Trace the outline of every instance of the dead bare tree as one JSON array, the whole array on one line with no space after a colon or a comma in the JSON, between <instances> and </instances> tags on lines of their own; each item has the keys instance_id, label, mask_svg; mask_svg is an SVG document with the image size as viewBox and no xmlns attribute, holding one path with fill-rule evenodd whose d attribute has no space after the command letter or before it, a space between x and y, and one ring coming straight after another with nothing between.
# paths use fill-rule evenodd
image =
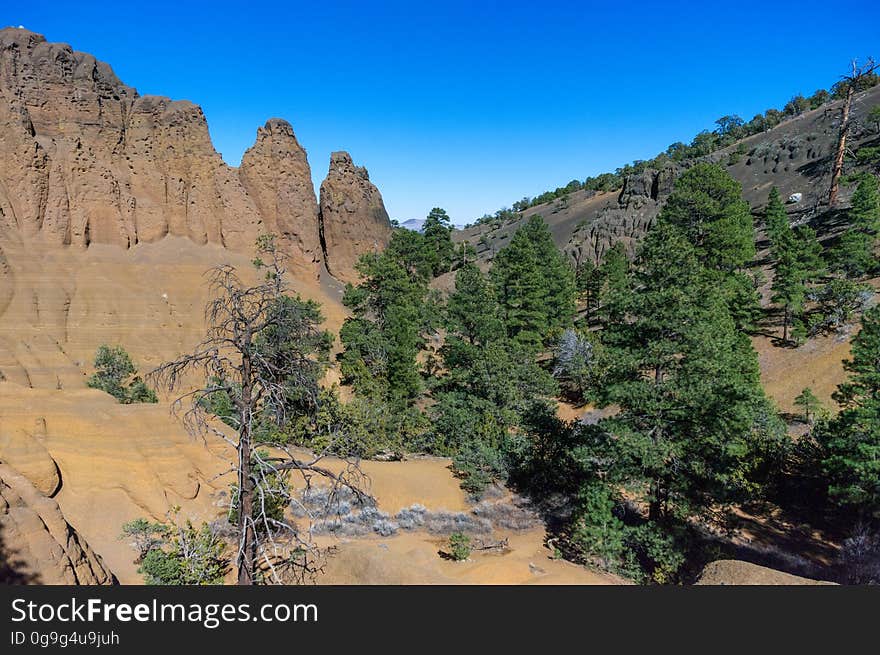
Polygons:
<instances>
[{"instance_id":1,"label":"dead bare tree","mask_svg":"<svg viewBox=\"0 0 880 655\"><path fill-rule=\"evenodd\" d=\"M833 163L831 185L829 195L829 207L833 208L836 204L839 192L840 179L842 175L846 153L846 144L851 122L851 113L853 97L857 91L861 90L863 84L872 73L879 67L872 58L868 58L864 65L859 66L856 59L851 62L851 73L842 77L839 85L845 92L844 103L841 112L841 118L836 155Z\"/></svg>"},{"instance_id":2,"label":"dead bare tree","mask_svg":"<svg viewBox=\"0 0 880 655\"><path fill-rule=\"evenodd\" d=\"M300 489L310 490L313 480L329 487L328 503L332 503L338 489L347 488L361 502L373 502L365 491L367 481L356 460L339 459L332 469L321 461L338 450L338 442L346 437L340 426L328 426L327 445L319 453L291 446L284 433L294 406L309 408L318 405L319 345L324 338L317 306L288 295L282 256L271 237L261 237L257 244L259 255L272 261L255 260L255 265L267 273L262 281L249 286L240 279L234 267L225 264L209 271L211 298L206 308L207 335L194 351L158 367L147 375L159 386L182 393L171 405L192 434L212 435L234 448L238 456L228 472L237 474L229 513L236 521L238 544L236 559L238 585L254 584L257 571L266 574L269 582L302 581L318 572L322 553L311 538L313 512L306 510L309 525L304 529L284 511L293 503L302 507L290 475L301 476ZM222 395L232 410L219 415L215 400Z\"/></svg>"}]
</instances>

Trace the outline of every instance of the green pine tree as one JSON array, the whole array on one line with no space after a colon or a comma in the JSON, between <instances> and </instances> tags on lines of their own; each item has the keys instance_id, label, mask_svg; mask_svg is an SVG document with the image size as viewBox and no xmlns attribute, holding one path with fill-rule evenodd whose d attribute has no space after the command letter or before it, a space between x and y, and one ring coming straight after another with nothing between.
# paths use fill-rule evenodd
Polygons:
<instances>
[{"instance_id":1,"label":"green pine tree","mask_svg":"<svg viewBox=\"0 0 880 655\"><path fill-rule=\"evenodd\" d=\"M601 403L619 408L618 413L599 424L612 436L615 465L605 478L611 483L638 490L639 498L648 506L648 520L655 527L632 542L634 549L648 535L657 559L680 565L682 559L667 548L682 548L678 535L685 518L705 512L715 505L755 495L766 473L778 464L785 433L760 385L757 356L748 337L738 330L721 293L713 285L700 260L702 255L680 228L662 221L648 233L637 258L633 288L626 306L627 321L607 327L604 339L610 367L600 396ZM659 568L661 578L668 581L675 573L664 565Z\"/></svg>"},{"instance_id":2,"label":"green pine tree","mask_svg":"<svg viewBox=\"0 0 880 655\"><path fill-rule=\"evenodd\" d=\"M822 249L813 230L805 226L792 230L786 221L774 234L771 247L774 277L772 287L772 302L782 305L783 315L783 343L788 343L790 330L793 326L797 334L803 334L805 329L802 315L807 297L808 285L818 279L825 272L821 257Z\"/></svg>"},{"instance_id":3,"label":"green pine tree","mask_svg":"<svg viewBox=\"0 0 880 655\"><path fill-rule=\"evenodd\" d=\"M843 233L828 255L830 269L849 278L862 278L870 274L876 265L876 260L873 253L873 247L874 237L858 229L850 229Z\"/></svg>"},{"instance_id":4,"label":"green pine tree","mask_svg":"<svg viewBox=\"0 0 880 655\"><path fill-rule=\"evenodd\" d=\"M868 518L877 516L880 511L880 366L880 307L874 306L863 315L861 331L853 338L851 345L851 359L844 361L844 368L849 374L848 380L839 385L834 397L842 409L836 417L816 429L816 437L823 449L822 465L829 481L828 493L832 501Z\"/></svg>"},{"instance_id":5,"label":"green pine tree","mask_svg":"<svg viewBox=\"0 0 880 655\"><path fill-rule=\"evenodd\" d=\"M751 329L761 312L758 294L753 279L745 273L756 255L753 220L748 203L743 199L741 185L719 166L707 163L699 163L686 171L676 182L674 190L660 214L660 220L678 227L693 246L696 257L704 267L713 287L721 291L738 328Z\"/></svg>"},{"instance_id":6,"label":"green pine tree","mask_svg":"<svg viewBox=\"0 0 880 655\"><path fill-rule=\"evenodd\" d=\"M357 287L348 285L342 302L352 310L353 316L346 320L339 332L344 349L341 359L341 368L344 378L353 385L358 393L396 402L404 402L414 399L422 389L418 356L423 347L426 335L434 329L437 321L437 306L427 284L433 270L425 257L424 237L418 233L403 229L396 229L385 252L364 254L357 266L363 280Z\"/></svg>"},{"instance_id":7,"label":"green pine tree","mask_svg":"<svg viewBox=\"0 0 880 655\"><path fill-rule=\"evenodd\" d=\"M822 411L822 407L821 403L810 387L806 387L802 391L794 400L794 405L800 408L803 414L804 423L812 425L815 421L818 415Z\"/></svg>"},{"instance_id":8,"label":"green pine tree","mask_svg":"<svg viewBox=\"0 0 880 655\"><path fill-rule=\"evenodd\" d=\"M661 213L661 219L679 227L694 248L698 258L707 268L732 271L745 266L755 258L754 227L749 205L742 197L742 186L719 166L707 163L699 163L689 169L676 181L674 190Z\"/></svg>"},{"instance_id":9,"label":"green pine tree","mask_svg":"<svg viewBox=\"0 0 880 655\"><path fill-rule=\"evenodd\" d=\"M113 396L122 404L145 403L157 403L158 399L154 390L148 386L137 374L137 368L132 361L129 355L122 346L111 347L106 345L101 345L96 352L94 363L95 372L87 381L87 386L101 390ZM126 386L126 380L130 380Z\"/></svg>"},{"instance_id":10,"label":"green pine tree","mask_svg":"<svg viewBox=\"0 0 880 655\"><path fill-rule=\"evenodd\" d=\"M854 278L863 277L873 273L877 267L877 260L874 253L874 249L880 227L880 193L877 179L872 175L867 174L860 176L858 185L853 195L851 208L848 213L850 227L841 236L838 242L829 253L830 265L832 270Z\"/></svg>"},{"instance_id":11,"label":"green pine tree","mask_svg":"<svg viewBox=\"0 0 880 655\"><path fill-rule=\"evenodd\" d=\"M790 229L790 225L786 211L777 188L773 187L770 192L764 218L766 233L772 244L778 242L783 234Z\"/></svg>"},{"instance_id":12,"label":"green pine tree","mask_svg":"<svg viewBox=\"0 0 880 655\"><path fill-rule=\"evenodd\" d=\"M451 239L453 229L450 219L445 210L438 208L433 208L428 215L422 228L422 233L424 237L425 251L425 257L430 267L433 276L438 276L450 270L455 254L455 247Z\"/></svg>"},{"instance_id":13,"label":"green pine tree","mask_svg":"<svg viewBox=\"0 0 880 655\"><path fill-rule=\"evenodd\" d=\"M584 312L584 319L588 325L593 317L593 313L599 301L599 297L603 284L603 275L601 270L592 259L587 258L577 265L575 276L578 299L583 306Z\"/></svg>"},{"instance_id":14,"label":"green pine tree","mask_svg":"<svg viewBox=\"0 0 880 655\"><path fill-rule=\"evenodd\" d=\"M860 177L856 190L853 195L849 215L852 225L872 235L876 235L880 229L880 190L877 178L869 174L865 174Z\"/></svg>"},{"instance_id":15,"label":"green pine tree","mask_svg":"<svg viewBox=\"0 0 880 655\"><path fill-rule=\"evenodd\" d=\"M498 305L491 287L480 269L473 263L466 263L456 272L455 288L448 298L446 310L447 328L451 333L458 334L472 344L486 344L501 337L503 329L499 316Z\"/></svg>"},{"instance_id":16,"label":"green pine tree","mask_svg":"<svg viewBox=\"0 0 880 655\"><path fill-rule=\"evenodd\" d=\"M552 334L571 324L575 311L576 290L573 270L555 245L547 225L540 216L534 215L515 233L509 244L497 254L490 276L500 305L502 318L510 336L528 347L539 348Z\"/></svg>"},{"instance_id":17,"label":"green pine tree","mask_svg":"<svg viewBox=\"0 0 880 655\"><path fill-rule=\"evenodd\" d=\"M600 317L604 325L616 323L623 319L624 311L623 302L629 292L631 284L630 275L631 263L627 255L625 245L621 242L615 242L603 256L599 269L599 275L601 284L598 295L600 310Z\"/></svg>"}]
</instances>

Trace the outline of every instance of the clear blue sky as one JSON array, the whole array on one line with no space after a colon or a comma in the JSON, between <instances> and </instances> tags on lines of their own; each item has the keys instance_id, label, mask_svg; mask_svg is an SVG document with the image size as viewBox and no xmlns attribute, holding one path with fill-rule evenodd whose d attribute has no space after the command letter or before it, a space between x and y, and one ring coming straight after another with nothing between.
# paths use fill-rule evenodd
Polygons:
<instances>
[{"instance_id":1,"label":"clear blue sky","mask_svg":"<svg viewBox=\"0 0 880 655\"><path fill-rule=\"evenodd\" d=\"M737 113L747 119L768 107L781 107L793 94L831 85L853 57L880 56L877 0L722 2L554 2L381 2L320 2L200 2L153 0L147 3L33 0L3 4L0 25L21 25L108 61L122 80L142 92L189 99L204 107L215 146L229 164L237 165L244 150L254 142L256 128L273 115L289 120L308 152L316 184L325 176L330 151L346 149L368 169L394 219L422 218L432 206L444 206L459 224L529 195L652 156L676 140L688 141L722 114Z\"/></svg>"}]
</instances>

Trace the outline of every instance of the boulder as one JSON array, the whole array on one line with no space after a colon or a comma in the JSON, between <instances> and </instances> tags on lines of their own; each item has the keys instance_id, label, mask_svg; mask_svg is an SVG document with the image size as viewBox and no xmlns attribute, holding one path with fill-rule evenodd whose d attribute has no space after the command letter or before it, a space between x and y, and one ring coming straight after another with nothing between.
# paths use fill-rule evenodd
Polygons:
<instances>
[{"instance_id":1,"label":"boulder","mask_svg":"<svg viewBox=\"0 0 880 655\"><path fill-rule=\"evenodd\" d=\"M42 495L25 477L6 464L0 464L0 584L72 584L97 585L116 584L116 579L101 558L65 519L55 501Z\"/></svg>"}]
</instances>

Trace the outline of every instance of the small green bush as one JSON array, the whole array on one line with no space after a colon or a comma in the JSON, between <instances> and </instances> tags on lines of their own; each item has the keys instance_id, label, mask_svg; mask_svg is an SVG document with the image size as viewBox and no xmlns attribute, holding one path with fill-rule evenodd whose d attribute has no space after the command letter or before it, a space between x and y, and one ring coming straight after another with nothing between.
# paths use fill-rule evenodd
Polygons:
<instances>
[{"instance_id":1,"label":"small green bush","mask_svg":"<svg viewBox=\"0 0 880 655\"><path fill-rule=\"evenodd\" d=\"M169 540L165 548L155 547L146 554L138 571L143 575L145 583L149 585L213 585L222 584L227 568L227 561L224 555L224 543L205 522L198 529L188 520L185 525L177 529L177 534Z\"/></svg>"},{"instance_id":2,"label":"small green bush","mask_svg":"<svg viewBox=\"0 0 880 655\"><path fill-rule=\"evenodd\" d=\"M457 532L450 535L449 540L449 555L456 561L462 561L467 560L471 553L471 538L461 532Z\"/></svg>"},{"instance_id":3,"label":"small green bush","mask_svg":"<svg viewBox=\"0 0 880 655\"><path fill-rule=\"evenodd\" d=\"M94 362L95 372L87 381L87 386L101 390L113 396L122 404L143 403L157 403L158 399L154 390L148 387L142 379L137 376L137 369L128 353L120 346L111 347L105 344L100 346L97 351Z\"/></svg>"},{"instance_id":4,"label":"small green bush","mask_svg":"<svg viewBox=\"0 0 880 655\"><path fill-rule=\"evenodd\" d=\"M137 550L138 556L134 563L142 562L149 552L163 545L168 535L168 526L160 523L152 523L143 518L139 518L123 524L120 539L130 540L130 544Z\"/></svg>"}]
</instances>

